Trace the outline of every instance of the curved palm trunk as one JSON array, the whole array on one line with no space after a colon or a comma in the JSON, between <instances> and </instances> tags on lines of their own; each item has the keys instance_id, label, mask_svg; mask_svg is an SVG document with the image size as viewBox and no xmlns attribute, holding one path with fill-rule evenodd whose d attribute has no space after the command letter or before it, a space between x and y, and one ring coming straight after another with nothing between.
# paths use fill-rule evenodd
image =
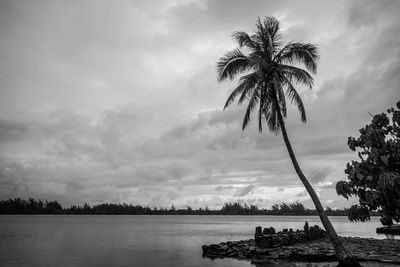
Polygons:
<instances>
[{"instance_id":1,"label":"curved palm trunk","mask_svg":"<svg viewBox=\"0 0 400 267\"><path fill-rule=\"evenodd\" d=\"M284 122L280 111L278 111L278 118L282 132L283 137L289 154L296 172L306 189L315 205L317 211L321 221L324 227L327 232L331 242L334 248L339 264L338 266L348 267L352 267L361 266L353 257L350 251L345 247L343 243L339 238L337 234L325 212L320 201L313 188L307 179L302 172L297 161L292 148L286 131Z\"/></svg>"}]
</instances>

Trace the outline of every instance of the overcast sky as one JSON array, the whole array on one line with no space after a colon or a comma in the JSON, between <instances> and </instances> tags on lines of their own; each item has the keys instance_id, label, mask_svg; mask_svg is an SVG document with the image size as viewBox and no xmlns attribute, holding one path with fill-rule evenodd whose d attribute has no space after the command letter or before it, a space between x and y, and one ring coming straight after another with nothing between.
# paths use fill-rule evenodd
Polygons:
<instances>
[{"instance_id":1,"label":"overcast sky","mask_svg":"<svg viewBox=\"0 0 400 267\"><path fill-rule=\"evenodd\" d=\"M85 203L122 202L154 206L203 207L217 208L227 201L239 201L269 208L273 203L299 201L312 208L311 202L293 169L281 135L275 136L267 131L259 135L255 122L242 132L243 108L235 105L222 112L222 107L231 89L235 87L235 82L217 83L216 61L228 50L236 46L231 37L234 30L253 32L257 17L274 16L280 20L284 41L310 42L318 45L321 58L313 90L298 88L307 111L308 124L302 124L296 108L289 109L287 128L296 154L303 170L326 205L330 207L349 207L353 202L337 196L334 188L337 181L345 179L344 169L347 163L357 156L347 148L347 136L358 136L358 130L371 120L370 114L381 113L400 100L400 1L241 1L237 0L81 1L4 1L0 2L0 198L29 197L59 201L65 206Z\"/></svg>"}]
</instances>

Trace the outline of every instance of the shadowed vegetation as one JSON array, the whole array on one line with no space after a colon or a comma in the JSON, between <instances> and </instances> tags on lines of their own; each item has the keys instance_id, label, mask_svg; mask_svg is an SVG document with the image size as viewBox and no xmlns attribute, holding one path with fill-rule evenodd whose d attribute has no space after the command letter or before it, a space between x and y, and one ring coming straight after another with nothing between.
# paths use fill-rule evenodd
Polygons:
<instances>
[{"instance_id":1,"label":"shadowed vegetation","mask_svg":"<svg viewBox=\"0 0 400 267\"><path fill-rule=\"evenodd\" d=\"M207 207L195 209L188 207L184 209L178 209L172 205L169 209L165 208L159 208L155 207L151 208L147 206L127 204L125 203L106 203L90 206L88 203L81 206L74 205L64 209L58 201L47 201L37 200L30 198L27 200L17 198L7 200L0 201L0 214L51 214L100 215L177 215L297 215L301 216L308 215L317 215L316 210L306 209L303 204L298 202L290 203L282 203L272 205L272 209L260 208L254 205L241 204L237 202L231 203L225 203L221 209L210 209ZM348 209L337 209L333 210L327 207L327 214L334 216L348 216Z\"/></svg>"},{"instance_id":2,"label":"shadowed vegetation","mask_svg":"<svg viewBox=\"0 0 400 267\"><path fill-rule=\"evenodd\" d=\"M349 219L353 221L362 221L369 220L370 211L378 211L381 215L381 221L383 225L392 225L394 221L398 223L400 220L400 100L397 104L397 109L393 108L388 109L389 118L385 113L374 115L371 123L360 129L360 136L357 138L349 137L348 141L348 145L351 150L358 153L359 161L353 161L347 164L346 172L348 180L337 182L336 189L338 194L346 198L350 196L358 197L360 203L351 207L349 215Z\"/></svg>"}]
</instances>

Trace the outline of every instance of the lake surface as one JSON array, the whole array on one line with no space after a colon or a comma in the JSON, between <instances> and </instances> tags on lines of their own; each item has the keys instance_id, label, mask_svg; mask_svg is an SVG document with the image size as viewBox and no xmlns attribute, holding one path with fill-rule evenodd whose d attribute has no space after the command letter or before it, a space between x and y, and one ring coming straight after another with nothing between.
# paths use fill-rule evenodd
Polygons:
<instances>
[{"instance_id":1,"label":"lake surface","mask_svg":"<svg viewBox=\"0 0 400 267\"><path fill-rule=\"evenodd\" d=\"M285 228L302 229L306 220L310 225L321 224L317 216L177 216L93 215L0 215L0 266L145 266L176 266L195 267L252 266L249 262L232 259L219 259L214 261L202 257L201 245L206 244L253 238L255 226L267 227L272 226L278 231ZM375 234L375 229L380 226L379 218L372 216L371 221L362 223L350 223L346 217L330 217L339 235L380 238L388 238L384 235Z\"/></svg>"}]
</instances>

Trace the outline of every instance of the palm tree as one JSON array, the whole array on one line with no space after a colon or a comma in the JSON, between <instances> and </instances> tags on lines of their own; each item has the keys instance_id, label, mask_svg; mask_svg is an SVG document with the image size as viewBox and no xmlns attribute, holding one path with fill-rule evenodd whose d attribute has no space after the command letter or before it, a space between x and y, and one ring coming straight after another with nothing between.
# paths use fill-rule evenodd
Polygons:
<instances>
[{"instance_id":1,"label":"palm tree","mask_svg":"<svg viewBox=\"0 0 400 267\"><path fill-rule=\"evenodd\" d=\"M312 199L323 225L327 232L333 245L340 266L360 266L339 238L329 219L326 215L320 201L311 185L301 170L295 156L285 128L285 119L287 115L286 98L297 106L300 113L302 122L306 123L306 115L303 103L294 85L305 85L311 89L313 85L313 78L309 72L315 75L317 70L318 52L316 45L305 43L292 42L283 46L280 32L279 21L273 17L267 17L262 21L258 18L255 33L251 35L240 31L234 33L233 38L238 43L239 48L229 51L219 59L217 65L218 81L232 80L242 74L238 81L238 85L229 96L225 104L224 110L238 97L238 104L248 101L243 121L242 130L244 130L250 121L250 114L258 107L258 128L261 133L265 121L269 130L275 134L281 132L295 170ZM300 68L299 65L304 65L305 69Z\"/></svg>"}]
</instances>

